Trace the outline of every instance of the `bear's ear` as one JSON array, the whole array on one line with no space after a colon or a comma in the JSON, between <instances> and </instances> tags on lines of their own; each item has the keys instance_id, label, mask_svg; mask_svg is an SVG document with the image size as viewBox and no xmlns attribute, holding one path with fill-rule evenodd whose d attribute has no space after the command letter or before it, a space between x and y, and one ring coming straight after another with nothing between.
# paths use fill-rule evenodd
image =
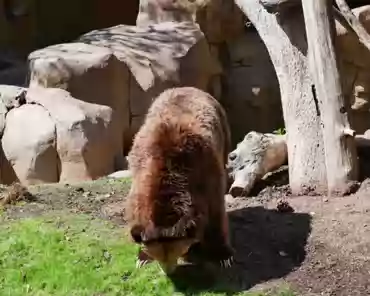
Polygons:
<instances>
[{"instance_id":1,"label":"bear's ear","mask_svg":"<svg viewBox=\"0 0 370 296\"><path fill-rule=\"evenodd\" d=\"M142 236L143 230L144 230L142 226L138 225L135 225L131 228L130 233L134 241L135 242L139 244L142 242Z\"/></svg>"}]
</instances>

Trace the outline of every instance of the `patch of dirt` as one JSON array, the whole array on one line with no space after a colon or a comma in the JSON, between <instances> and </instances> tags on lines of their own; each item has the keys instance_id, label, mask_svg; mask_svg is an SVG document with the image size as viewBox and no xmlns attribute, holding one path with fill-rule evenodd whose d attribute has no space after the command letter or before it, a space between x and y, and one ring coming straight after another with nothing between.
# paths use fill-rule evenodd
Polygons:
<instances>
[{"instance_id":1,"label":"patch of dirt","mask_svg":"<svg viewBox=\"0 0 370 296\"><path fill-rule=\"evenodd\" d=\"M370 197L368 189L370 181L366 181L357 194L339 198L330 199L320 196L283 197L286 202L294 209L294 213L279 213L276 208L278 204L278 199L267 201L258 197L249 199L237 199L229 204L229 208L233 241L238 253L241 258L237 261L244 273L243 279L248 279L251 286L267 281L279 279L278 283L288 283L301 295L336 295L340 296L357 295L370 295ZM263 208L258 207L263 204Z\"/></svg>"},{"instance_id":2,"label":"patch of dirt","mask_svg":"<svg viewBox=\"0 0 370 296\"><path fill-rule=\"evenodd\" d=\"M125 221L120 221L123 217L123 203L128 192L129 188L129 183L112 179L100 179L96 181L70 185L68 184L53 184L34 186L30 186L28 189L33 198L31 201L6 207L6 219L15 219L32 216L39 215L45 212L62 210L77 213L91 214L106 219L112 219L121 224Z\"/></svg>"},{"instance_id":3,"label":"patch of dirt","mask_svg":"<svg viewBox=\"0 0 370 296\"><path fill-rule=\"evenodd\" d=\"M357 193L346 197L329 198L318 196L291 196L289 189L283 182L279 186L273 185L262 190L253 198L227 198L227 207L229 214L231 239L236 252L235 263L231 268L214 274L209 284L217 282L217 288L213 286L214 291L227 291L228 295L250 289L274 288L282 284L288 284L301 296L331 295L340 296L370 295L370 181L366 180ZM103 179L97 181L74 185L47 185L30 187L29 190L37 200L17 205L8 205L5 212L6 219L15 219L40 214L44 212L64 210L77 213L81 212L111 220L120 225L124 225L124 201L129 189L129 184L121 181ZM196 278L200 283L199 290L210 289L200 267L192 268L187 266L182 269L189 278ZM289 205L294 211L280 210Z\"/></svg>"},{"instance_id":4,"label":"patch of dirt","mask_svg":"<svg viewBox=\"0 0 370 296\"><path fill-rule=\"evenodd\" d=\"M250 196L256 197L260 200L267 200L267 201L272 199L279 198L282 196L291 196L291 191L289 185L288 166L284 165L278 169L265 175L262 179L256 183L251 192Z\"/></svg>"}]
</instances>

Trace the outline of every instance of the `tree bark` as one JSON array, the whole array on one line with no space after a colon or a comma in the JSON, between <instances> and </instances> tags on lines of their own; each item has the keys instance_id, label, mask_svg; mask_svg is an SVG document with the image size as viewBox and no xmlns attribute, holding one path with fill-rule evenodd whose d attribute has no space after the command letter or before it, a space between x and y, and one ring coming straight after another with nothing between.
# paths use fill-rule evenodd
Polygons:
<instances>
[{"instance_id":1,"label":"tree bark","mask_svg":"<svg viewBox=\"0 0 370 296\"><path fill-rule=\"evenodd\" d=\"M292 193L297 194L304 194L307 188L320 192L326 191L326 173L320 117L312 90L312 81L309 74L306 55L307 45L305 38L303 17L300 11L295 11L282 21L277 14L269 13L259 0L235 0L235 2L255 27L266 46L275 69L280 86L281 97L285 124L287 132L287 139L289 170L289 180Z\"/></svg>"},{"instance_id":2,"label":"tree bark","mask_svg":"<svg viewBox=\"0 0 370 296\"><path fill-rule=\"evenodd\" d=\"M302 1L310 58L310 69L314 80L321 113L322 129L323 133L325 157L328 190L329 194L336 194L341 195L348 192L353 183L358 177L358 171L357 158L354 139L355 132L349 126L347 110L343 96L333 40L334 24L330 0L316 0L312 1Z\"/></svg>"}]
</instances>

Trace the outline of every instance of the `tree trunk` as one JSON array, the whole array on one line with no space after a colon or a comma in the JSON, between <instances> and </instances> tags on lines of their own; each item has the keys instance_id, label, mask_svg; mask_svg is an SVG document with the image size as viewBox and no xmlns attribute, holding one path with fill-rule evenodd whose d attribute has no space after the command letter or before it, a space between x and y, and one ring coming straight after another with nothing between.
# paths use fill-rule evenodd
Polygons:
<instances>
[{"instance_id":1,"label":"tree trunk","mask_svg":"<svg viewBox=\"0 0 370 296\"><path fill-rule=\"evenodd\" d=\"M334 194L345 194L358 177L358 171L357 158L354 139L355 132L350 129L348 120L348 116L342 91L340 79L333 40L334 32L331 4L331 0L314 0L310 1L302 1L304 15L306 26L307 37L310 56L310 68L314 82L321 112L322 129L323 133L328 192Z\"/></svg>"},{"instance_id":2,"label":"tree trunk","mask_svg":"<svg viewBox=\"0 0 370 296\"><path fill-rule=\"evenodd\" d=\"M289 13L289 17L280 20L278 14L268 12L259 0L235 0L236 3L254 25L267 48L276 72L280 87L284 119L287 132L288 159L289 165L289 180L291 189L294 194L304 194L307 188L320 192L325 192L327 183L322 135L320 124L320 116L312 89L312 81L309 74L306 55L307 49L303 17L300 10ZM307 2L313 2L318 0L311 0Z\"/></svg>"}]
</instances>

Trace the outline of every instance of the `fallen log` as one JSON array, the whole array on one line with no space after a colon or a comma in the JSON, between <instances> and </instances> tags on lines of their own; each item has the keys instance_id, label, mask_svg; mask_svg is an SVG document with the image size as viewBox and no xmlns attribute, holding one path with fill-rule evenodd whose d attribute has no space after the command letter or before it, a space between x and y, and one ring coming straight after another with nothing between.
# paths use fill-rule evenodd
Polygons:
<instances>
[{"instance_id":1,"label":"fallen log","mask_svg":"<svg viewBox=\"0 0 370 296\"><path fill-rule=\"evenodd\" d=\"M235 149L229 153L227 168L230 183L229 194L234 197L246 196L250 193L256 183L262 179L267 174L278 169L288 161L288 156L286 140L286 136L269 133L264 134L253 131L247 134L243 140L239 143ZM370 134L355 135L355 141L357 149L368 149L370 152Z\"/></svg>"},{"instance_id":2,"label":"fallen log","mask_svg":"<svg viewBox=\"0 0 370 296\"><path fill-rule=\"evenodd\" d=\"M268 134L264 134L252 131L248 133L245 137L229 155L227 167L229 178L232 182L229 192L233 197L245 195L249 194L255 183L261 179L266 174L278 168L282 165L287 162L288 154L285 135Z\"/></svg>"}]
</instances>

